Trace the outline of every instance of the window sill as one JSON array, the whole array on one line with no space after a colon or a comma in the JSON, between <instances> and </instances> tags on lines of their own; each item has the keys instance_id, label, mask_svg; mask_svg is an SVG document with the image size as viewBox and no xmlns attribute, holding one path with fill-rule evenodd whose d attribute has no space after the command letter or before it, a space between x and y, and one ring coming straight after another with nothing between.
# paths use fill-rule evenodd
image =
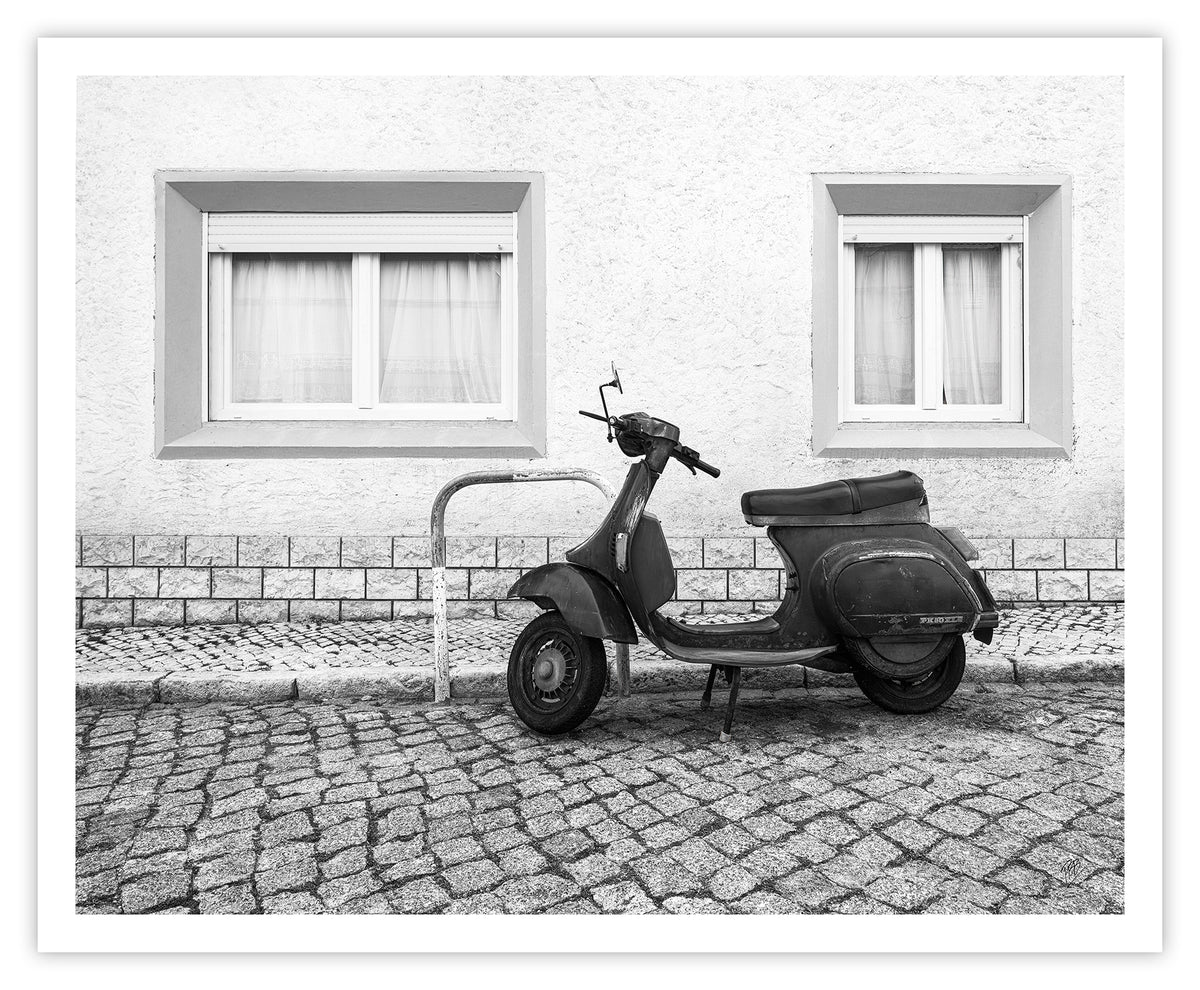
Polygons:
<instances>
[{"instance_id":1,"label":"window sill","mask_svg":"<svg viewBox=\"0 0 1200 990\"><path fill-rule=\"evenodd\" d=\"M1069 458L1067 450L1055 440L1035 431L1025 424L930 424L926 423L852 424L838 424L831 436L822 440L814 437L814 456L834 458L959 457L1012 457Z\"/></svg>"},{"instance_id":2,"label":"window sill","mask_svg":"<svg viewBox=\"0 0 1200 990\"><path fill-rule=\"evenodd\" d=\"M265 457L466 457L532 458L545 456L544 438L524 429L519 423L491 421L473 422L454 421L380 422L359 420L342 422L276 421L207 422L198 429L163 444L157 455L163 459Z\"/></svg>"}]
</instances>

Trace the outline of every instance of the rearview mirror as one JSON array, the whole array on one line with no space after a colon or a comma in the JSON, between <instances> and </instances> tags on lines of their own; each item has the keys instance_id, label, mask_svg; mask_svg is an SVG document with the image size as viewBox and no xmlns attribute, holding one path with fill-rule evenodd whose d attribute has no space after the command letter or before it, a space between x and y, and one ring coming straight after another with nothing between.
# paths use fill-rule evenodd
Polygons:
<instances>
[{"instance_id":1,"label":"rearview mirror","mask_svg":"<svg viewBox=\"0 0 1200 990\"><path fill-rule=\"evenodd\" d=\"M620 379L618 370L613 362L611 366L612 370L613 379L610 385L615 386L618 390L619 393L623 394L623 388Z\"/></svg>"}]
</instances>

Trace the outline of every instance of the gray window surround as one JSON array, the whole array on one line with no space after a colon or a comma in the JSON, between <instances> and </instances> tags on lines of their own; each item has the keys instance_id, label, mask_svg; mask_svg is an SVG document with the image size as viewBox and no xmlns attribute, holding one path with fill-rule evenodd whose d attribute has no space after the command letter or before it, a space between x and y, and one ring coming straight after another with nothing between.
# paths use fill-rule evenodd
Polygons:
<instances>
[{"instance_id":1,"label":"gray window surround","mask_svg":"<svg viewBox=\"0 0 1200 990\"><path fill-rule=\"evenodd\" d=\"M1071 336L1071 184L1068 175L852 174L814 174L813 179L813 454L821 457L972 456L1070 458L1072 446ZM1008 424L840 423L838 408L838 215L1028 215L1029 241L1025 248L1024 272L1028 304L1025 422Z\"/></svg>"},{"instance_id":2,"label":"gray window surround","mask_svg":"<svg viewBox=\"0 0 1200 990\"><path fill-rule=\"evenodd\" d=\"M544 180L540 172L286 172L173 170L156 172L155 457L164 458L419 456L533 458L546 455L545 269ZM221 211L288 212L467 212L512 211L517 213L518 405L515 421L440 422L436 421L374 422L358 421L206 422L203 367L207 333L202 323L203 297L207 290L207 264L203 254L202 213Z\"/></svg>"}]
</instances>

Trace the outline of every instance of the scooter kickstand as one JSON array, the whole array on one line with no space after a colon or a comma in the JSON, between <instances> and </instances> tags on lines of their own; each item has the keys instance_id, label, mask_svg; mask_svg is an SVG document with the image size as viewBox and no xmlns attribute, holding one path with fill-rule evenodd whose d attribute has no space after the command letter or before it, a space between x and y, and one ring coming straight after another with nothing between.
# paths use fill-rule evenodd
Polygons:
<instances>
[{"instance_id":1,"label":"scooter kickstand","mask_svg":"<svg viewBox=\"0 0 1200 990\"><path fill-rule=\"evenodd\" d=\"M730 741L733 719L740 683L742 670L741 666L735 666L733 670L732 679L725 718L724 728L719 737L719 741L723 743Z\"/></svg>"},{"instance_id":2,"label":"scooter kickstand","mask_svg":"<svg viewBox=\"0 0 1200 990\"><path fill-rule=\"evenodd\" d=\"M718 671L718 666L712 665L708 674L706 686L701 699L701 710L705 710L710 706L712 693L716 675Z\"/></svg>"}]
</instances>

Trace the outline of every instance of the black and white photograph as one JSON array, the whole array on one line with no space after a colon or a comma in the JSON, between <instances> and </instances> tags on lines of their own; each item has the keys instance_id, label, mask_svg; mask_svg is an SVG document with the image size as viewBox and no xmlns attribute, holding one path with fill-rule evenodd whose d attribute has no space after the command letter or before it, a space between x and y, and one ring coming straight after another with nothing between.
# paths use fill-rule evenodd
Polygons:
<instances>
[{"instance_id":1,"label":"black and white photograph","mask_svg":"<svg viewBox=\"0 0 1200 990\"><path fill-rule=\"evenodd\" d=\"M975 71L912 51L907 70L857 60L853 40L665 43L591 42L572 65L551 39L529 41L530 70L380 68L379 49L349 43L303 72L280 41L277 68L252 72L223 40L152 42L43 42L42 67L59 64L72 201L60 203L74 236L70 330L75 404L61 422L75 446L55 497L66 509L39 553L73 560L74 601L40 599L73 659L53 658L73 696L73 853L73 930L124 941L142 916L288 916L317 940L335 915L433 927L443 914L526 941L521 951L569 951L540 922L590 932L581 916L688 916L696 934L750 917L819 925L844 916L931 916L925 948L951 919L982 946L1008 915L1085 944L1081 919L1130 923L1126 630L1127 456L1151 432L1129 435L1126 335L1161 339L1161 325L1128 326L1131 86L1160 97L1156 41L1120 42L1110 67L1081 40L1052 64L1013 38L980 49ZM1159 560L1130 534L1131 586ZM201 936L181 917L163 929L178 947Z\"/></svg>"}]
</instances>

